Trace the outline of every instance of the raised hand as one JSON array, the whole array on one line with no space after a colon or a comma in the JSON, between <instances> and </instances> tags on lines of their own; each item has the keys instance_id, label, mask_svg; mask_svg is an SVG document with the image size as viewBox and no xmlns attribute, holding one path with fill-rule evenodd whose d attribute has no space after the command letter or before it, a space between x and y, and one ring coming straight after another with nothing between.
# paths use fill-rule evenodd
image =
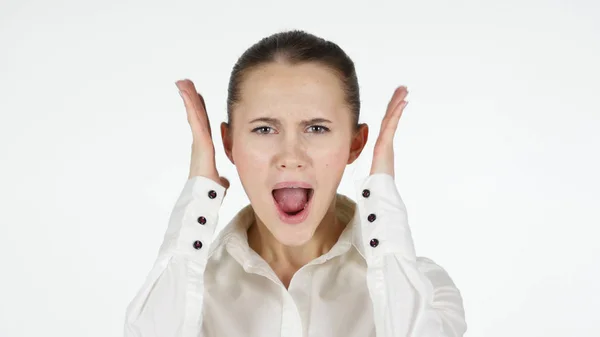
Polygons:
<instances>
[{"instance_id":1,"label":"raised hand","mask_svg":"<svg viewBox=\"0 0 600 337\"><path fill-rule=\"evenodd\" d=\"M370 173L371 175L375 173L386 173L394 177L394 160L393 141L399 120L405 107L408 103L405 99L408 93L407 86L400 86L395 91L387 107L386 113L382 121L380 132L375 144L372 165Z\"/></svg>"},{"instance_id":2,"label":"raised hand","mask_svg":"<svg viewBox=\"0 0 600 337\"><path fill-rule=\"evenodd\" d=\"M203 97L197 91L192 81L185 79L176 82L177 87L183 100L187 114L187 119L192 131L193 142L192 146L189 178L196 176L201 176L209 178L225 187L227 189L230 185L228 180L224 177L220 176L217 170L215 160L215 150L209 121Z\"/></svg>"}]
</instances>

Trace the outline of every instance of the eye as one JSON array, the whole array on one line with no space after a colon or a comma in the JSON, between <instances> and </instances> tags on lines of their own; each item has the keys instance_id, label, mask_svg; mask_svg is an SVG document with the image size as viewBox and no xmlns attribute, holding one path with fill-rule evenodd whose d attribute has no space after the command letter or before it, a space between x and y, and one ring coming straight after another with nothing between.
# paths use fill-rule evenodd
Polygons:
<instances>
[{"instance_id":1,"label":"eye","mask_svg":"<svg viewBox=\"0 0 600 337\"><path fill-rule=\"evenodd\" d=\"M268 126L261 126L252 130L253 133L263 134L267 134L271 133L272 128Z\"/></svg>"},{"instance_id":2,"label":"eye","mask_svg":"<svg viewBox=\"0 0 600 337\"><path fill-rule=\"evenodd\" d=\"M326 127L321 125L313 125L308 128L314 133L325 133L330 131L329 128Z\"/></svg>"}]
</instances>

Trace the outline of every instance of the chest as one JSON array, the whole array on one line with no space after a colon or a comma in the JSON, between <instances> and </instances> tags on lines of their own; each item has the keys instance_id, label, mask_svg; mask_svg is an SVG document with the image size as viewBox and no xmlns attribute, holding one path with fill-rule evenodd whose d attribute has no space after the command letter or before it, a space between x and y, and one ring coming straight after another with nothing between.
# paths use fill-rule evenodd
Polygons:
<instances>
[{"instance_id":1,"label":"chest","mask_svg":"<svg viewBox=\"0 0 600 337\"><path fill-rule=\"evenodd\" d=\"M372 305L366 281L366 266L358 259L338 257L317 265L305 266L293 275L287 290L275 277L270 277L268 270L244 268L233 260L222 259L218 265L209 265L205 279L205 289L203 305L203 335L207 337L217 336L306 337L338 337L366 337L375 336Z\"/></svg>"}]
</instances>

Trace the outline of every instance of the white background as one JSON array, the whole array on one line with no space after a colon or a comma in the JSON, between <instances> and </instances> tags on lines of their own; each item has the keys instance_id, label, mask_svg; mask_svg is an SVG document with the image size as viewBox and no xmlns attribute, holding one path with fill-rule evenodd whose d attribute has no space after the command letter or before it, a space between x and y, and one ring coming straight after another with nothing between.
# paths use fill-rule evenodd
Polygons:
<instances>
[{"instance_id":1,"label":"white background","mask_svg":"<svg viewBox=\"0 0 600 337\"><path fill-rule=\"evenodd\" d=\"M287 29L302 29L338 43L355 61L362 95L362 121L371 125L371 139L358 164L349 166L339 191L354 198L353 181L367 175L381 117L396 85L406 84L411 93L395 139L397 186L407 206L418 255L432 258L449 272L463 294L470 337L600 336L600 249L597 244L600 221L600 105L598 101L600 70L600 4L596 1L396 1L392 2L306 1L263 2L197 1L1 1L0 17L0 337L41 336L120 336L126 306L141 286L155 259L172 208L187 178L191 139L183 105L173 82L186 77L193 80L206 99L213 130L225 119L226 90L231 68L243 51L262 37ZM216 143L220 173L233 182L219 214L224 225L247 201L233 166L225 159L219 138Z\"/></svg>"}]
</instances>

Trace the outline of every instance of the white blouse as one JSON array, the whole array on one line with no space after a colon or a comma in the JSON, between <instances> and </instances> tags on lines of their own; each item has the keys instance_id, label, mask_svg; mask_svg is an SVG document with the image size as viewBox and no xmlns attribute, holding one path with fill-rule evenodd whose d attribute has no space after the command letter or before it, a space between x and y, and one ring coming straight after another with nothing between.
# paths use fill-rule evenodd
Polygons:
<instances>
[{"instance_id":1,"label":"white blouse","mask_svg":"<svg viewBox=\"0 0 600 337\"><path fill-rule=\"evenodd\" d=\"M338 241L330 251L307 264L295 273L287 289L266 262L248 246L246 230L253 220L251 204L242 209L222 231L214 235L225 188L208 178L196 176L187 181L170 217L168 228L154 265L141 288L127 307L124 330L125 337L249 337L304 337L308 336L345 337L456 337L463 336L467 328L461 294L447 273L430 259L416 257L405 207L392 176L379 172L356 182L357 202L337 193L337 218L347 224Z\"/></svg>"}]
</instances>

